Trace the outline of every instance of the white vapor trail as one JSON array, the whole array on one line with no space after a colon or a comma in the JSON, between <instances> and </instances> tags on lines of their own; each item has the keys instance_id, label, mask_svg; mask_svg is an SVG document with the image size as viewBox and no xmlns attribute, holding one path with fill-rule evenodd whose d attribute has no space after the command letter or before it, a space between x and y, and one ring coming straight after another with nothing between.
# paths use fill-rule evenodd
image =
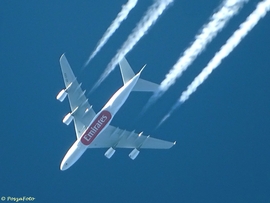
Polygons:
<instances>
[{"instance_id":1,"label":"white vapor trail","mask_svg":"<svg viewBox=\"0 0 270 203\"><path fill-rule=\"evenodd\" d=\"M270 0L264 0L258 4L255 10L247 17L246 21L242 23L239 27L227 41L215 55L207 65L202 71L193 81L187 88L187 90L182 93L179 99L175 105L174 105L170 111L162 120L159 125L163 123L170 116L173 111L188 99L191 94L195 92L198 87L205 81L215 68L217 68L225 57L227 57L242 40L253 28L259 21L262 17L263 18L270 9Z\"/></svg>"},{"instance_id":2,"label":"white vapor trail","mask_svg":"<svg viewBox=\"0 0 270 203\"><path fill-rule=\"evenodd\" d=\"M151 26L155 23L158 18L163 12L173 1L174 0L156 0L154 4L149 7L146 13L137 25L119 50L108 65L105 71L97 82L92 89L92 90L99 86L108 75L113 71L116 66L128 52L132 50L132 49L140 39L144 36Z\"/></svg>"},{"instance_id":3,"label":"white vapor trail","mask_svg":"<svg viewBox=\"0 0 270 203\"><path fill-rule=\"evenodd\" d=\"M122 22L122 21L126 19L129 13L136 5L138 0L129 0L126 4L122 6L122 9L110 26L106 31L98 43L95 49L88 59L85 63L84 67L88 65L89 63L95 56L105 44L116 30L117 30Z\"/></svg>"},{"instance_id":4,"label":"white vapor trail","mask_svg":"<svg viewBox=\"0 0 270 203\"><path fill-rule=\"evenodd\" d=\"M177 78L179 78L182 74L192 63L196 59L198 55L204 51L206 47L216 36L225 26L232 17L237 14L240 9L247 0L224 0L217 11L212 15L208 23L204 25L200 31L195 37L195 39L189 48L186 49L182 55L171 69L164 79L161 83L159 89L152 96L144 107L143 112L145 112L148 107L152 104L159 98L168 90L170 86L174 84Z\"/></svg>"}]
</instances>

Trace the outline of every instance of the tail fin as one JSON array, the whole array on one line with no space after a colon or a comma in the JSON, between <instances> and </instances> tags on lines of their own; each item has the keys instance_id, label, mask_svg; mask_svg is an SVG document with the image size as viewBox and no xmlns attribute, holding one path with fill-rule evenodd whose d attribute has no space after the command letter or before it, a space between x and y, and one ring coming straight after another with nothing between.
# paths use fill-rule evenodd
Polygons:
<instances>
[{"instance_id":1,"label":"tail fin","mask_svg":"<svg viewBox=\"0 0 270 203\"><path fill-rule=\"evenodd\" d=\"M119 63L122 79L124 84L126 84L129 80L135 76L135 74L130 66L128 62L124 57ZM155 92L157 89L158 91L159 86L158 84L139 78L139 79L137 83L133 89L133 91L144 91Z\"/></svg>"}]
</instances>

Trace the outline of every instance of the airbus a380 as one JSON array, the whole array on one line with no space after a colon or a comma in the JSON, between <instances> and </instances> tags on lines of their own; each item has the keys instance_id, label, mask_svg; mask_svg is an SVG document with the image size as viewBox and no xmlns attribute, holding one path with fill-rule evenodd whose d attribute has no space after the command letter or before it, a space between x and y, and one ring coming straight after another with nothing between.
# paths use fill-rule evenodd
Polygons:
<instances>
[{"instance_id":1,"label":"airbus a380","mask_svg":"<svg viewBox=\"0 0 270 203\"><path fill-rule=\"evenodd\" d=\"M63 122L67 125L74 121L75 130L77 139L67 152L62 161L60 167L62 171L67 169L73 165L82 155L88 148L105 148L109 149L104 154L107 158L111 158L115 152L116 148L133 148L129 156L133 160L137 157L141 149L145 148L156 149L169 149L177 142L170 142L157 139L146 136L141 133L130 132L111 125L110 124L114 116L125 102L132 91L154 91L158 88L157 84L144 80L139 78L145 66L135 75L133 71L125 58L119 63L122 77L124 85L115 93L98 113L95 113L88 101L85 95L85 91L82 91L81 87L81 83L79 84L64 54L60 58L60 64L66 88L60 91L56 98L62 102L68 95L71 111L64 117Z\"/></svg>"}]
</instances>

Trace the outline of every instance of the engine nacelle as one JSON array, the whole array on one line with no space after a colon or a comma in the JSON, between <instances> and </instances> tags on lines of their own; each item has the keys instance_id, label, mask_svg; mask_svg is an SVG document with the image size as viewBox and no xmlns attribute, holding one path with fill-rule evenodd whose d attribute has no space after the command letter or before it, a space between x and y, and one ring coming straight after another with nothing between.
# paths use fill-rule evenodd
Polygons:
<instances>
[{"instance_id":1,"label":"engine nacelle","mask_svg":"<svg viewBox=\"0 0 270 203\"><path fill-rule=\"evenodd\" d=\"M115 148L114 150L111 146L106 152L104 155L109 159L112 157L115 152Z\"/></svg>"},{"instance_id":2,"label":"engine nacelle","mask_svg":"<svg viewBox=\"0 0 270 203\"><path fill-rule=\"evenodd\" d=\"M140 152L139 150L135 148L136 149L133 149L131 153L130 152L129 157L133 160L137 157Z\"/></svg>"},{"instance_id":3,"label":"engine nacelle","mask_svg":"<svg viewBox=\"0 0 270 203\"><path fill-rule=\"evenodd\" d=\"M73 119L74 118L71 113L68 113L63 119L63 123L66 123L64 124L69 125Z\"/></svg>"},{"instance_id":4,"label":"engine nacelle","mask_svg":"<svg viewBox=\"0 0 270 203\"><path fill-rule=\"evenodd\" d=\"M62 101L66 98L67 94L66 90L64 89L60 91L56 97L56 99L60 101L60 102L64 102Z\"/></svg>"}]
</instances>

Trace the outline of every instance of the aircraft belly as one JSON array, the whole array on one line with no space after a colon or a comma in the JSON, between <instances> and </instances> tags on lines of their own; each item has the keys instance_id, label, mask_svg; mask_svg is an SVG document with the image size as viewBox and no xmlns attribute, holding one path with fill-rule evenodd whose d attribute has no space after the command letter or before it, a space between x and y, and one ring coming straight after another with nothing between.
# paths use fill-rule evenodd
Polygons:
<instances>
[{"instance_id":1,"label":"aircraft belly","mask_svg":"<svg viewBox=\"0 0 270 203\"><path fill-rule=\"evenodd\" d=\"M85 145L90 145L97 136L108 126L112 118L112 116L110 112L106 110L104 110L100 112L92 123L88 128L85 133L84 133L80 139L81 143Z\"/></svg>"}]
</instances>

